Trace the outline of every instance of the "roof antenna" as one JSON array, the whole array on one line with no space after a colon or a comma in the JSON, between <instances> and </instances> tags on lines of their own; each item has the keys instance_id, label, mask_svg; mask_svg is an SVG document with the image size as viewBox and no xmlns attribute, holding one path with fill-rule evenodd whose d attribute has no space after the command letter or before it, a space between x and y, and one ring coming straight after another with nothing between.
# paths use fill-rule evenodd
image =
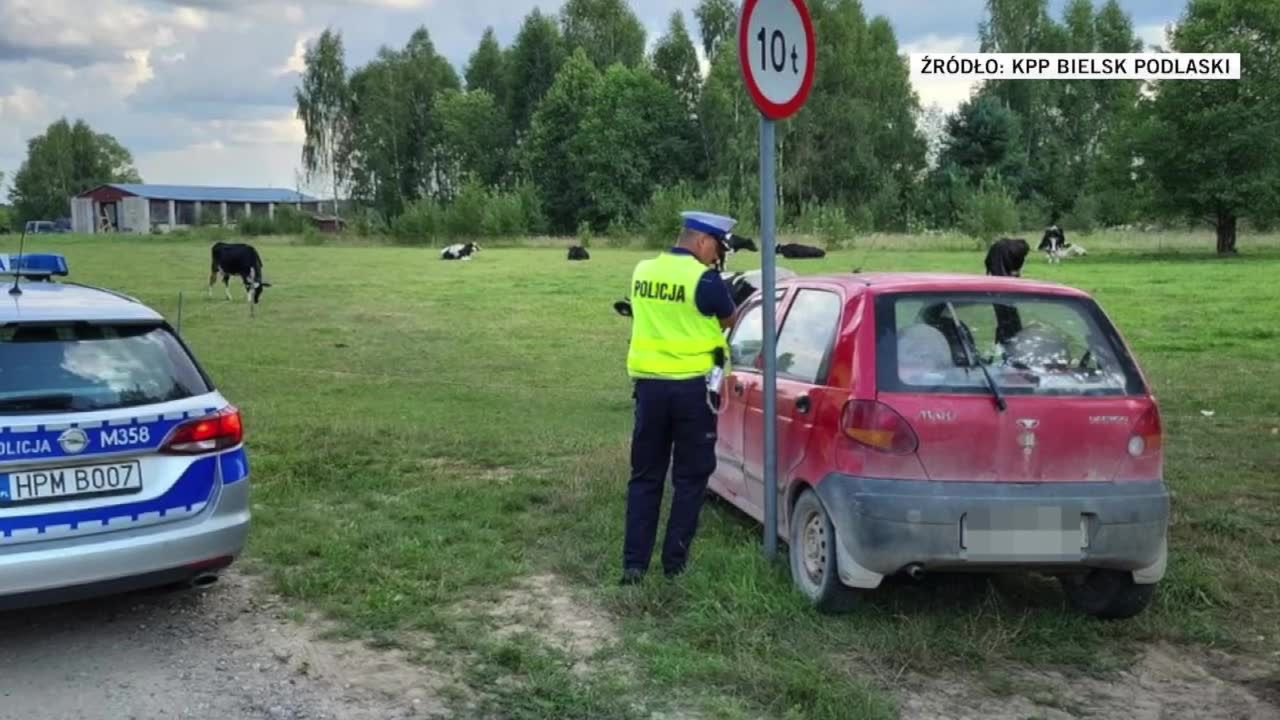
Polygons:
<instances>
[{"instance_id":1,"label":"roof antenna","mask_svg":"<svg viewBox=\"0 0 1280 720\"><path fill-rule=\"evenodd\" d=\"M15 297L21 295L22 291L19 286L19 281L21 277L21 272L25 242L26 228L24 227L20 240L19 252L17 263L13 268L15 278L14 283L8 294Z\"/></svg>"}]
</instances>

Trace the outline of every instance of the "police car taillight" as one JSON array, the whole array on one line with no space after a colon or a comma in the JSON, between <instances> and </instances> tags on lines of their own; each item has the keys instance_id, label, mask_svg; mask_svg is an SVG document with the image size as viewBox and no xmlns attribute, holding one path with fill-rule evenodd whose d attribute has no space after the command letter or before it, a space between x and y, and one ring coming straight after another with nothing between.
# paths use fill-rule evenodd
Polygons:
<instances>
[{"instance_id":1,"label":"police car taillight","mask_svg":"<svg viewBox=\"0 0 1280 720\"><path fill-rule=\"evenodd\" d=\"M175 428L169 439L160 451L164 453L179 454L199 454L233 447L243 442L243 430L240 412L235 407L228 407L212 416L187 422Z\"/></svg>"}]
</instances>

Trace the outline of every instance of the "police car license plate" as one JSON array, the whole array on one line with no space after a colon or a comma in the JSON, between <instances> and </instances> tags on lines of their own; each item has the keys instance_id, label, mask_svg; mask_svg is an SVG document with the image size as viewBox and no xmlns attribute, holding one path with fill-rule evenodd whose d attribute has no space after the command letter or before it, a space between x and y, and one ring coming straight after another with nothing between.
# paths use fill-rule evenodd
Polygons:
<instances>
[{"instance_id":1,"label":"police car license plate","mask_svg":"<svg viewBox=\"0 0 1280 720\"><path fill-rule=\"evenodd\" d=\"M114 463L64 468L53 468L4 474L0 474L0 504L9 504L50 501L98 495L139 492L142 488L141 466L138 460Z\"/></svg>"}]
</instances>

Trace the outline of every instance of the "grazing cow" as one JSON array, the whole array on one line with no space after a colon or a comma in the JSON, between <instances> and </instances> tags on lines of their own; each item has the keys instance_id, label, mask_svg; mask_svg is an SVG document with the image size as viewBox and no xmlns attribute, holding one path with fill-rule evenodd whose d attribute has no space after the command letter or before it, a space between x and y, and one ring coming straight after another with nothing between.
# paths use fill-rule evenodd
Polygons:
<instances>
[{"instance_id":1,"label":"grazing cow","mask_svg":"<svg viewBox=\"0 0 1280 720\"><path fill-rule=\"evenodd\" d=\"M1079 256L1087 255L1087 251L1081 246L1066 242L1064 231L1055 223L1048 227L1043 237L1038 249L1046 254L1049 263L1056 264L1066 255Z\"/></svg>"},{"instance_id":2,"label":"grazing cow","mask_svg":"<svg viewBox=\"0 0 1280 720\"><path fill-rule=\"evenodd\" d=\"M261 258L253 246L246 244L217 242L211 247L211 272L207 296L212 297L212 287L221 273L227 300L232 300L229 290L229 278L234 275L240 277L246 289L246 302L251 303L251 312L258 303L265 288L272 285L265 280Z\"/></svg>"},{"instance_id":3,"label":"grazing cow","mask_svg":"<svg viewBox=\"0 0 1280 720\"><path fill-rule=\"evenodd\" d=\"M590 255L586 248L581 246L571 246L568 251L568 261L583 261L590 260Z\"/></svg>"},{"instance_id":4,"label":"grazing cow","mask_svg":"<svg viewBox=\"0 0 1280 720\"><path fill-rule=\"evenodd\" d=\"M1006 276L1019 277L1030 249L1029 243L1025 239L1019 238L1001 238L989 248L985 260L986 274L996 276Z\"/></svg>"},{"instance_id":5,"label":"grazing cow","mask_svg":"<svg viewBox=\"0 0 1280 720\"><path fill-rule=\"evenodd\" d=\"M826 251L821 248L812 246L791 243L777 245L777 253L788 259L813 259L825 257Z\"/></svg>"},{"instance_id":6,"label":"grazing cow","mask_svg":"<svg viewBox=\"0 0 1280 720\"><path fill-rule=\"evenodd\" d=\"M441 260L460 260L467 261L471 260L472 256L478 254L481 250L480 246L473 242L469 242L450 245L442 250L441 255Z\"/></svg>"}]
</instances>

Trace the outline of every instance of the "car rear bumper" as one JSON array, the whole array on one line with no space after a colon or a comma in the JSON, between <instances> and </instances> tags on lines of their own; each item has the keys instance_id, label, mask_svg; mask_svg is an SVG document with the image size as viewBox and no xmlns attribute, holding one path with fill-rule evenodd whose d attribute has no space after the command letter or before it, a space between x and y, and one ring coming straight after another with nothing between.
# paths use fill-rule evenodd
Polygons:
<instances>
[{"instance_id":1,"label":"car rear bumper","mask_svg":"<svg viewBox=\"0 0 1280 720\"><path fill-rule=\"evenodd\" d=\"M250 523L248 478L220 487L216 501L195 517L150 528L97 535L72 541L53 541L15 546L0 552L0 608L42 604L91 595L177 582L228 564L243 551Z\"/></svg>"},{"instance_id":2,"label":"car rear bumper","mask_svg":"<svg viewBox=\"0 0 1280 720\"><path fill-rule=\"evenodd\" d=\"M882 577L918 564L925 571L1024 569L1066 573L1087 568L1104 568L1132 572L1136 583L1156 583L1163 577L1167 553L1166 533L1169 517L1170 496L1164 483L1053 483L1037 484L932 482L881 480L833 474L815 488L835 527L842 581L856 587L876 587Z\"/></svg>"}]
</instances>

